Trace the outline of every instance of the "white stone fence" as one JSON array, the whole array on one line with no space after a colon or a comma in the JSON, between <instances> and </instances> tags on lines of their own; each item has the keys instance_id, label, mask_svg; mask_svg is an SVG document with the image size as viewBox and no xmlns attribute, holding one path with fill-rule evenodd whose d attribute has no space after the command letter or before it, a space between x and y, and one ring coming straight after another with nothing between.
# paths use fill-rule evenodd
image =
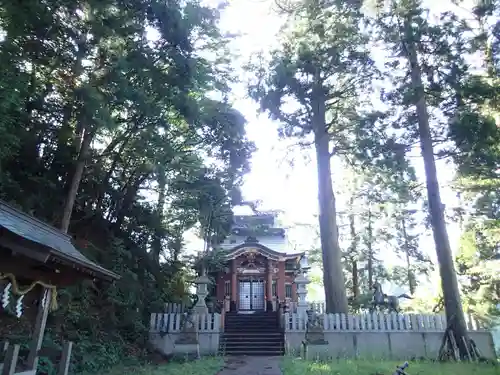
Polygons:
<instances>
[{"instance_id":1,"label":"white stone fence","mask_svg":"<svg viewBox=\"0 0 500 375\"><path fill-rule=\"evenodd\" d=\"M318 316L323 322L325 345L304 345L306 332L307 318L306 313L285 313L283 319L286 349L289 354L300 353L307 349L304 355L314 358L354 358L408 360L416 358L437 359L446 326L446 318L442 315L396 314L361 314L357 315L335 314L326 314ZM482 356L493 359L496 357L491 333L472 317L467 317L467 324L470 338L473 339Z\"/></svg>"},{"instance_id":2,"label":"white stone fence","mask_svg":"<svg viewBox=\"0 0 500 375\"><path fill-rule=\"evenodd\" d=\"M318 317L323 321L324 332L347 331L413 331L417 332L426 331L434 331L443 332L446 328L446 319L445 315L403 314L390 313L392 314L371 313L373 314L323 314ZM307 319L307 314L291 313L286 313L284 319L284 327L286 332L297 332L306 331ZM483 331L487 330L483 325L471 316L466 316L466 323L469 331Z\"/></svg>"},{"instance_id":3,"label":"white stone fence","mask_svg":"<svg viewBox=\"0 0 500 375\"><path fill-rule=\"evenodd\" d=\"M153 333L179 333L181 329L181 325L184 314L180 313L151 313L150 332ZM193 314L192 319L198 332L219 332L221 327L221 315L216 313L211 314L202 314L204 315Z\"/></svg>"},{"instance_id":4,"label":"white stone fence","mask_svg":"<svg viewBox=\"0 0 500 375\"><path fill-rule=\"evenodd\" d=\"M163 354L168 355L175 353L181 353L184 348L176 343L181 336L181 325L184 314L180 313L151 313L150 330L150 342L154 348ZM222 325L221 314L214 313L212 314L195 314L191 316L196 330L199 348L197 349L201 355L216 355L219 347L219 337L222 330Z\"/></svg>"}]
</instances>

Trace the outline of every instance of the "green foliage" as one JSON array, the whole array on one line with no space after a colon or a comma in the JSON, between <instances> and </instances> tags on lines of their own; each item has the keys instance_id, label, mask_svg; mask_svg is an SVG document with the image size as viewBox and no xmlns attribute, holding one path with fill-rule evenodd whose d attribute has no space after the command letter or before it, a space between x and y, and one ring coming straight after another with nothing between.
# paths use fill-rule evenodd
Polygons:
<instances>
[{"instance_id":1,"label":"green foliage","mask_svg":"<svg viewBox=\"0 0 500 375\"><path fill-rule=\"evenodd\" d=\"M498 209L499 198L498 193L498 168L500 164L500 132L498 127L500 110L498 69L500 37L498 33L500 26L498 18L500 4L496 1L480 1L475 4L470 22L477 22L476 27L471 27L472 35L469 52L482 54L483 60L484 74L470 73L463 81L458 94L460 100L456 103L454 120L450 123L449 136L456 146L452 155L457 167L458 174L456 186L469 206L464 222L464 232L461 237L459 253L456 260L459 274L462 279L462 291L467 309L487 321L492 322L492 318L500 314L497 307L500 302L500 281L497 275L499 265L497 259L500 228L500 213Z\"/></svg>"},{"instance_id":2,"label":"green foliage","mask_svg":"<svg viewBox=\"0 0 500 375\"><path fill-rule=\"evenodd\" d=\"M498 246L500 239L500 232L497 220L482 221L484 220L478 220L469 223L466 230L463 234L461 239L459 252L456 260L459 274L462 279L462 287L466 309L483 320L491 324L495 324L495 318L500 316L500 312L497 307L500 300L500 278L498 274L498 269L500 266Z\"/></svg>"},{"instance_id":3,"label":"green foliage","mask_svg":"<svg viewBox=\"0 0 500 375\"><path fill-rule=\"evenodd\" d=\"M416 203L420 197L419 191L416 187L416 179L414 170L404 158L399 163L399 173L381 166L383 164L371 165L363 162L361 166L345 166L343 182L339 196L345 199L346 211L339 215L340 235L343 248L343 260L346 279L346 286L351 296L351 307L356 308L366 306L372 293L370 286L376 281L394 283L414 293L423 276L428 274L432 265L428 258L418 246L418 239L421 234L421 226L415 217L418 211L406 208ZM400 265L388 270L386 259L397 256ZM380 158L381 163L388 159Z\"/></svg>"},{"instance_id":4,"label":"green foliage","mask_svg":"<svg viewBox=\"0 0 500 375\"><path fill-rule=\"evenodd\" d=\"M0 2L0 32L6 37L0 41L0 197L46 221L66 229L66 220L77 247L91 259L120 275L122 279L111 285L89 281L60 291L60 309L50 318L45 345L55 345L66 338L75 342L72 370L96 372L129 359L137 360L146 354L150 312L161 310L165 302L179 302L186 298L190 279L189 265L182 262L183 233L199 224L208 238L223 238L228 231L233 197L237 196L243 175L249 168L248 160L255 147L245 136L245 118L226 100L214 101L213 97L226 97L233 75L227 57L227 40L218 30L218 10L202 6L196 1L116 1L71 0L64 2L50 1ZM7 337L25 336L24 323L9 331ZM53 357L46 357L41 365L48 370Z\"/></svg>"},{"instance_id":5,"label":"green foliage","mask_svg":"<svg viewBox=\"0 0 500 375\"><path fill-rule=\"evenodd\" d=\"M104 375L116 375L132 373L139 375L159 375L167 373L174 375L180 374L187 375L202 375L200 374L214 375L220 371L224 364L223 357L205 357L195 361L181 361L158 365L153 365L117 366L112 369L108 372L104 372ZM85 372L84 375L88 375Z\"/></svg>"},{"instance_id":6,"label":"green foliage","mask_svg":"<svg viewBox=\"0 0 500 375\"><path fill-rule=\"evenodd\" d=\"M331 134L332 148L340 154L350 148L352 126L358 119L355 108L360 105L359 91L368 85L373 74L372 61L366 48L366 37L357 30L360 16L356 9L334 5L324 6L319 3L304 1L304 6L291 16L289 24L283 31L284 39L281 48L272 52L269 61L261 61L266 67L251 65L257 79L249 87L250 95L261 105L261 110L280 123L279 134L284 137L296 137L307 140L309 135L325 131ZM313 116L321 114L316 113L315 102L325 102L325 118L321 119Z\"/></svg>"},{"instance_id":7,"label":"green foliage","mask_svg":"<svg viewBox=\"0 0 500 375\"><path fill-rule=\"evenodd\" d=\"M203 269L209 273L215 273L221 271L227 264L226 256L229 252L224 250L218 249L213 250L215 251L204 252L206 253L201 253L195 257L193 261L194 265L194 268L200 271Z\"/></svg>"},{"instance_id":8,"label":"green foliage","mask_svg":"<svg viewBox=\"0 0 500 375\"><path fill-rule=\"evenodd\" d=\"M100 263L121 275L121 279L111 285L96 285L90 282L62 290L59 297L60 307L49 319L49 329L44 346L53 345L53 341L63 337L74 342L73 359L72 368L74 372L88 371L92 372L128 361L138 360L147 354L147 333L149 329L149 316L151 312L160 310L165 302L170 301L174 298L180 299L186 293L179 274L175 274L169 279L170 272L165 264L156 279L148 269L138 268L136 259L130 256L130 251L118 240L107 249L107 259L100 259Z\"/></svg>"}]
</instances>

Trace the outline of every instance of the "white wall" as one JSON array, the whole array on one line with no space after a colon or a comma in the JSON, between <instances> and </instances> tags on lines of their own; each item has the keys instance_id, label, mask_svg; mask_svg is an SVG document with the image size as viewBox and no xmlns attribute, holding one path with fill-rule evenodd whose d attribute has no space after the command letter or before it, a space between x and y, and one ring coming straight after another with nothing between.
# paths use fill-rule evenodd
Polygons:
<instances>
[{"instance_id":1,"label":"white wall","mask_svg":"<svg viewBox=\"0 0 500 375\"><path fill-rule=\"evenodd\" d=\"M374 314L320 314L325 339L328 343L310 349L315 353L308 352L313 356L334 357L345 357L349 358L360 357L403 359L424 357L429 359L437 357L445 329L447 325L445 316L436 314L429 315L419 314ZM301 350L302 344L306 337L307 325L307 315L303 313L285 313L283 323L285 330L287 349L291 352L297 352ZM466 316L466 322L470 337L474 340L482 356L492 359L496 358L495 349L491 332L478 321L471 316Z\"/></svg>"},{"instance_id":2,"label":"white wall","mask_svg":"<svg viewBox=\"0 0 500 375\"><path fill-rule=\"evenodd\" d=\"M321 358L325 359L338 358L392 359L397 360L404 360L425 358L430 359L437 359L443 336L443 332L408 332L403 331L383 332L342 332L325 332L324 338L327 343L323 345L308 345L308 358ZM475 342L482 355L487 358L495 359L490 332L470 332L470 336ZM305 332L286 332L285 336L287 353L296 354L302 352L304 348Z\"/></svg>"},{"instance_id":3,"label":"white wall","mask_svg":"<svg viewBox=\"0 0 500 375\"><path fill-rule=\"evenodd\" d=\"M492 330L492 334L495 347L497 353L500 353L500 327L497 327Z\"/></svg>"}]
</instances>

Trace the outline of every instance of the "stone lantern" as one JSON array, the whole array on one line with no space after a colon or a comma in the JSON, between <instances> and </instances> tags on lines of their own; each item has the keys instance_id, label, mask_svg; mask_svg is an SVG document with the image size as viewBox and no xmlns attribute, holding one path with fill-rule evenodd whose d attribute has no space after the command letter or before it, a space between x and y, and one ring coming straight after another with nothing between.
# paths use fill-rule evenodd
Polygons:
<instances>
[{"instance_id":1,"label":"stone lantern","mask_svg":"<svg viewBox=\"0 0 500 375\"><path fill-rule=\"evenodd\" d=\"M201 275L194 280L194 282L196 285L196 295L198 296L198 300L196 304L193 308L193 312L197 314L204 314L208 313L208 308L206 304L205 300L208 294L208 286L211 282L206 273L203 267Z\"/></svg>"},{"instance_id":2,"label":"stone lantern","mask_svg":"<svg viewBox=\"0 0 500 375\"><path fill-rule=\"evenodd\" d=\"M306 255L303 255L300 260L299 265L300 271L308 273L307 272L310 268L308 261L308 259Z\"/></svg>"},{"instance_id":3,"label":"stone lantern","mask_svg":"<svg viewBox=\"0 0 500 375\"><path fill-rule=\"evenodd\" d=\"M294 282L297 286L297 314L305 314L308 308L308 304L306 300L307 294L307 285L311 282L307 276L307 271L309 267L307 259L304 255L300 261L300 264L298 274L295 278Z\"/></svg>"}]
</instances>

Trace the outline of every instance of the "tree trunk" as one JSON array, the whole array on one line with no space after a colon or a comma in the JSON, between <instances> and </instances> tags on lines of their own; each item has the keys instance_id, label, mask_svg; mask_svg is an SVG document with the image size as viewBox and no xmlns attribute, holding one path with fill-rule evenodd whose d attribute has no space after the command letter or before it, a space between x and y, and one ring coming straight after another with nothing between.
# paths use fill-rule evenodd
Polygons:
<instances>
[{"instance_id":1,"label":"tree trunk","mask_svg":"<svg viewBox=\"0 0 500 375\"><path fill-rule=\"evenodd\" d=\"M113 230L116 234L120 231L126 217L130 212L130 210L137 196L140 187L144 182L150 175L150 171L145 172L139 171L134 171L131 177L122 191L124 193L123 197L120 202L116 205L115 210L115 218L116 220L113 224ZM139 173L145 173L142 175ZM134 176L139 175L136 177Z\"/></svg>"},{"instance_id":2,"label":"tree trunk","mask_svg":"<svg viewBox=\"0 0 500 375\"><path fill-rule=\"evenodd\" d=\"M67 180L71 175L70 166L67 161L71 160L80 149L80 145L76 144L77 148L73 148L75 144L74 139L75 135L72 123L75 119L77 111L77 97L76 92L79 87L78 81L81 77L84 71L83 62L88 50L87 46L83 37L75 37L78 47L75 60L73 65L68 73L68 86L72 92L63 94L66 101L62 109L62 121L56 136L57 141L53 159L49 170L53 173L60 173L67 172L64 176ZM76 136L83 136L81 129L76 131ZM78 125L82 125L80 121Z\"/></svg>"},{"instance_id":3,"label":"tree trunk","mask_svg":"<svg viewBox=\"0 0 500 375\"><path fill-rule=\"evenodd\" d=\"M323 268L323 278L325 294L326 313L348 313L348 306L345 288L345 282L341 260L341 251L338 240L338 229L336 219L335 197L333 191L331 173L329 142L329 135L326 130L325 121L325 103L320 91L317 97L317 102L314 109L315 117L313 126L315 135L315 145L317 160L318 186L319 217L320 237L322 250Z\"/></svg>"},{"instance_id":4,"label":"tree trunk","mask_svg":"<svg viewBox=\"0 0 500 375\"><path fill-rule=\"evenodd\" d=\"M83 138L70 185L68 191L66 198L62 216L60 229L64 232L67 233L70 223L71 216L81 180L82 178L85 165L93 135L89 130L85 129L83 134Z\"/></svg>"},{"instance_id":5,"label":"tree trunk","mask_svg":"<svg viewBox=\"0 0 500 375\"><path fill-rule=\"evenodd\" d=\"M159 190L157 205L157 213L160 225L162 225L164 215L164 211L166 196L166 182L165 167L162 165L158 167L157 175L158 173L158 192ZM158 264L160 263L159 259L162 251L162 245L161 241L163 237L162 229L155 229L154 237L152 243L152 257L154 261Z\"/></svg>"},{"instance_id":6,"label":"tree trunk","mask_svg":"<svg viewBox=\"0 0 500 375\"><path fill-rule=\"evenodd\" d=\"M358 240L356 232L355 221L355 217L352 212L349 216L349 220L351 241L351 245L349 251L351 259L352 265L352 285L353 301L358 302L359 294L359 287L358 264ZM354 203L354 199L355 198L351 197L349 202L352 210Z\"/></svg>"},{"instance_id":7,"label":"tree trunk","mask_svg":"<svg viewBox=\"0 0 500 375\"><path fill-rule=\"evenodd\" d=\"M405 212L403 209L403 215L401 221L402 230L403 234L404 242L404 248L406 260L406 261L408 284L411 295L415 293L416 285L415 281L416 283L415 276L411 268L411 261L409 251L409 245L408 236L406 230L406 222L404 216Z\"/></svg>"},{"instance_id":8,"label":"tree trunk","mask_svg":"<svg viewBox=\"0 0 500 375\"><path fill-rule=\"evenodd\" d=\"M353 295L353 299L357 304L359 297L360 293L359 292L359 279L358 268L358 264L357 260L354 259L352 263L352 273Z\"/></svg>"},{"instance_id":9,"label":"tree trunk","mask_svg":"<svg viewBox=\"0 0 500 375\"><path fill-rule=\"evenodd\" d=\"M366 243L367 249L367 253L368 257L367 261L368 275L368 287L369 291L372 291L373 286L374 282L373 277L373 260L372 237L372 224L371 220L372 220L371 210L369 206L368 211L368 226L367 230L368 234L368 239Z\"/></svg>"},{"instance_id":10,"label":"tree trunk","mask_svg":"<svg viewBox=\"0 0 500 375\"><path fill-rule=\"evenodd\" d=\"M452 253L447 232L443 209L440 196L440 192L433 150L432 139L429 122L429 118L419 63L413 35L411 16L406 16L404 24L404 48L410 66L411 80L414 91L414 100L417 116L421 150L425 168L427 193L433 233L439 265L447 320L449 322L462 358L467 358L468 349L464 342L469 343L456 273L454 266Z\"/></svg>"},{"instance_id":11,"label":"tree trunk","mask_svg":"<svg viewBox=\"0 0 500 375\"><path fill-rule=\"evenodd\" d=\"M111 184L111 179L116 168L121 158L123 151L128 143L128 141L124 141L120 146L117 152L114 156L111 164L101 184L99 185L97 194L96 203L96 211L102 214L104 210L102 206L103 205L103 201L105 197L106 190Z\"/></svg>"}]
</instances>

